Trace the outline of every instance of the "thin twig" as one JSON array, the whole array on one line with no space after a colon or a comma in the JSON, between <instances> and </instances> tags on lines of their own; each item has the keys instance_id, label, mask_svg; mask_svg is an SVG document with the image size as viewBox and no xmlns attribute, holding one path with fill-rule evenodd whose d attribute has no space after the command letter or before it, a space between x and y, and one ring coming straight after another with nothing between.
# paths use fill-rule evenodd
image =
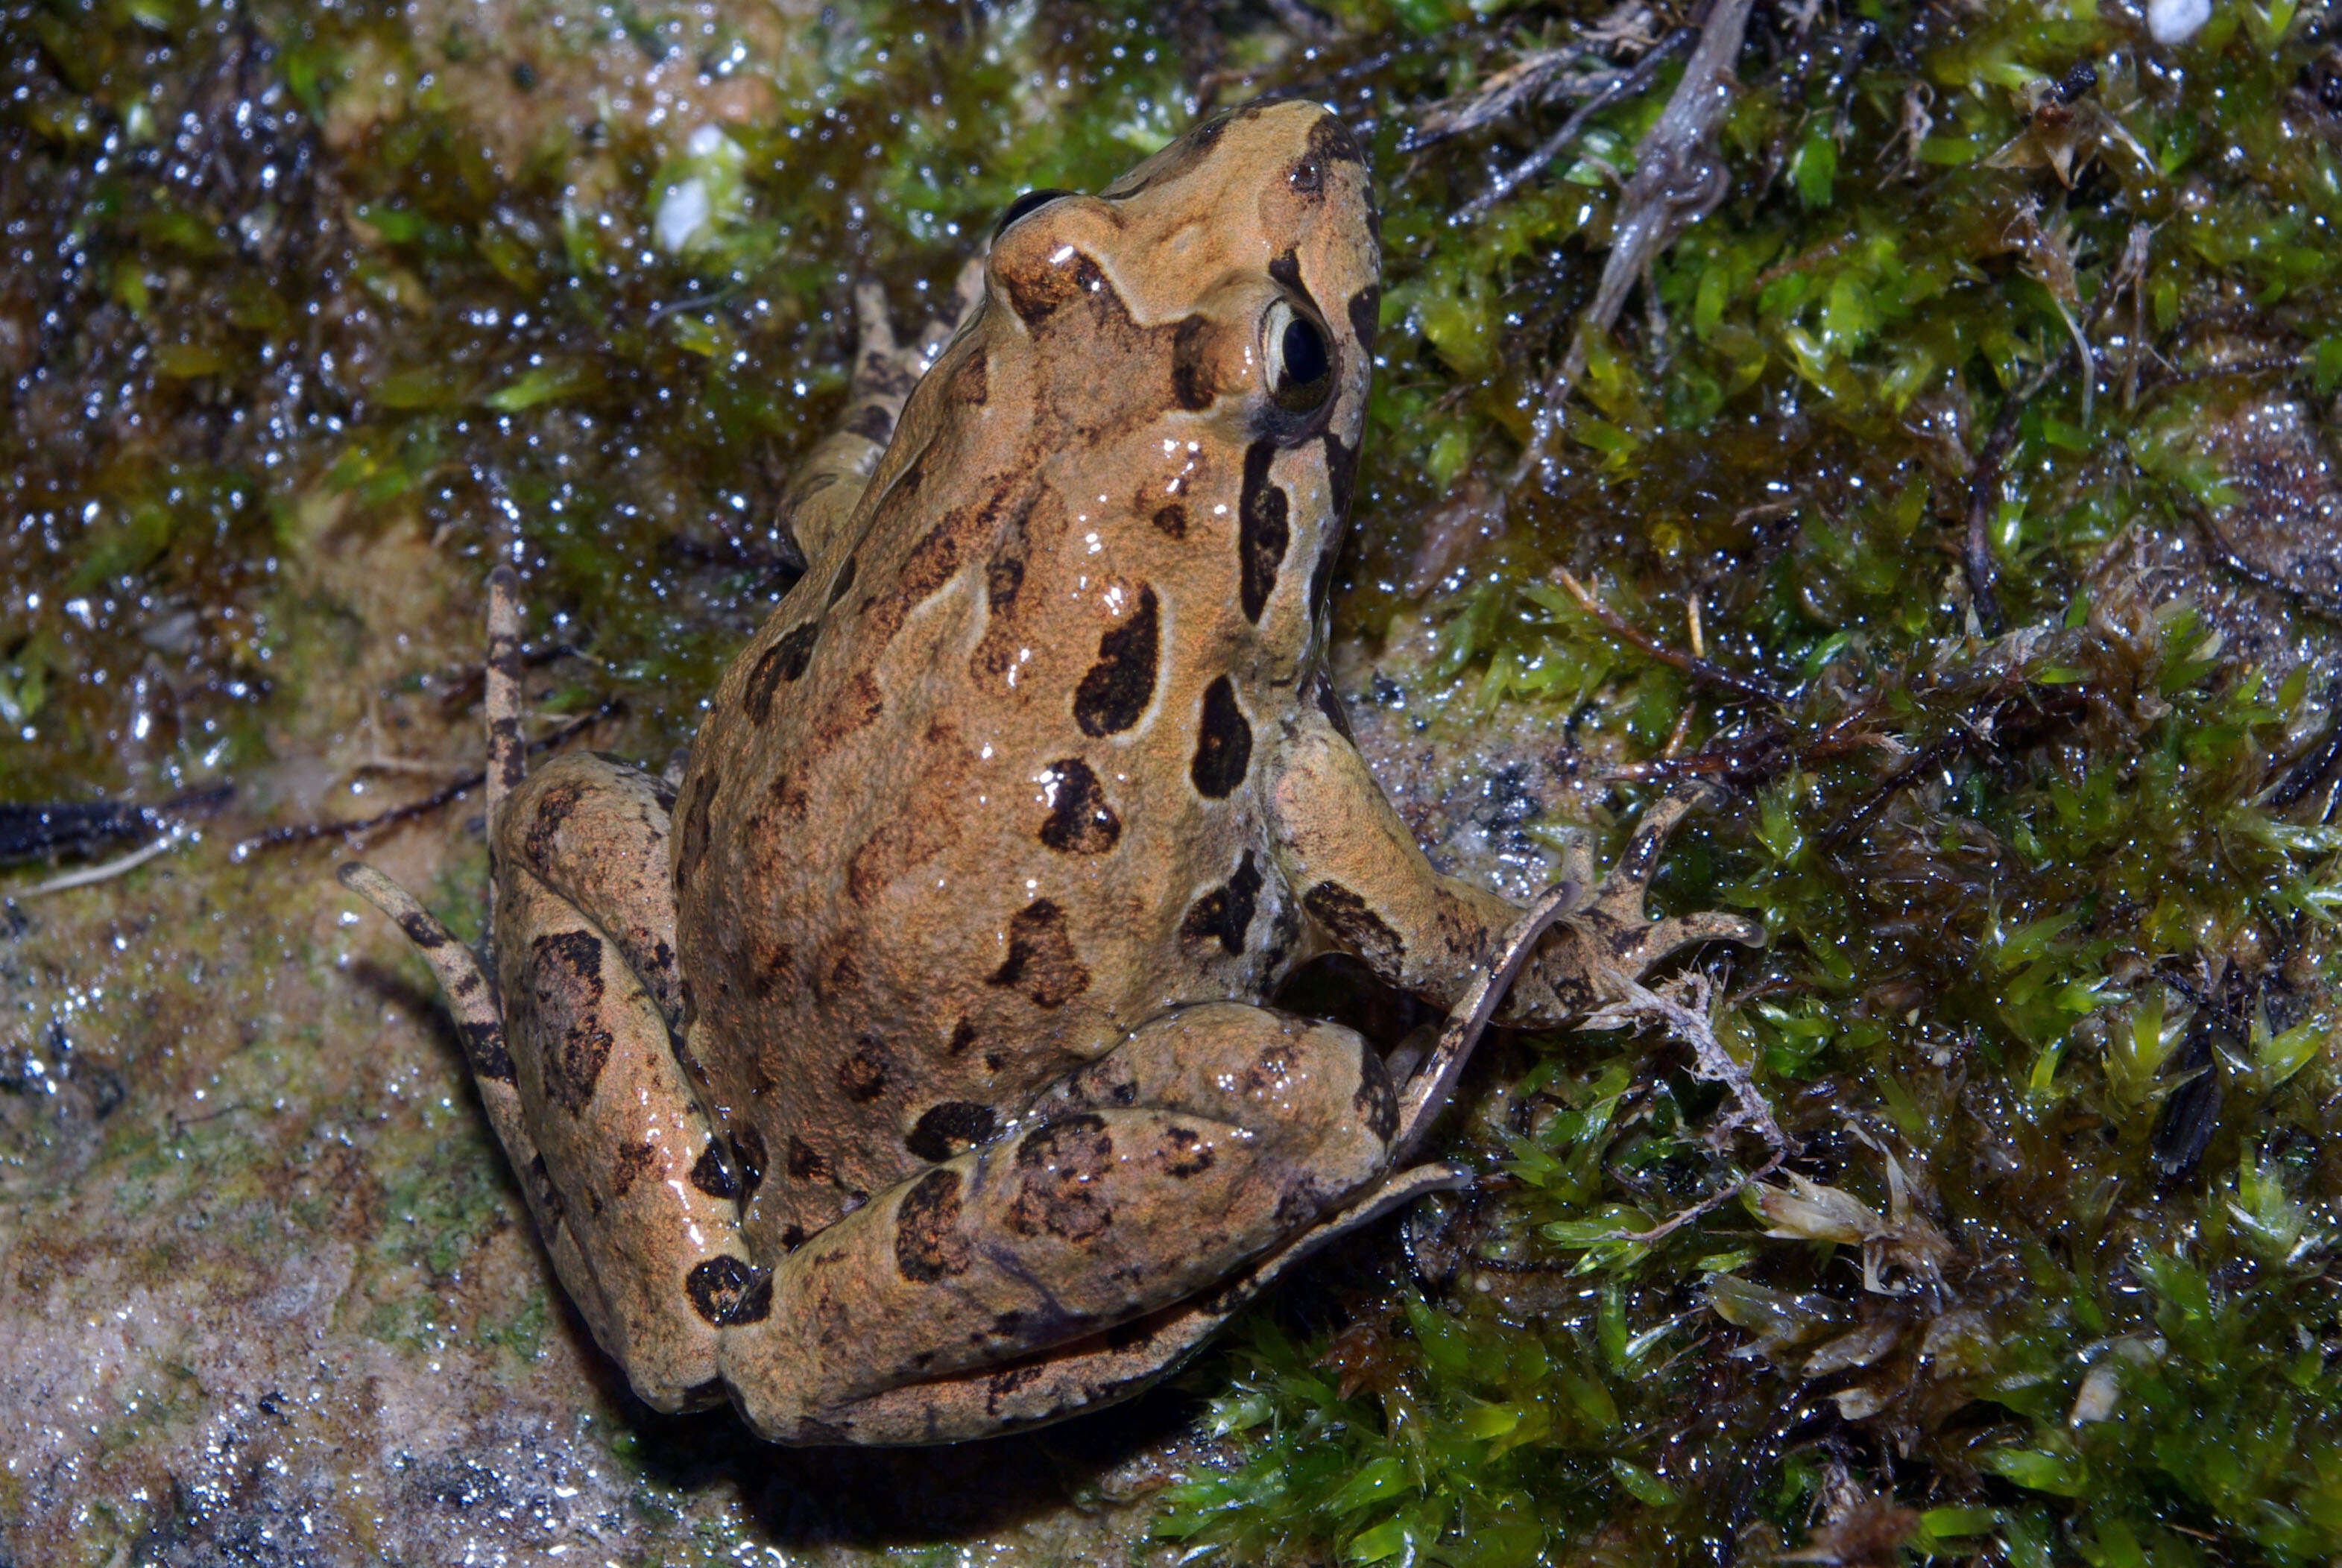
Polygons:
<instances>
[{"instance_id":1,"label":"thin twig","mask_svg":"<svg viewBox=\"0 0 2342 1568\"><path fill-rule=\"evenodd\" d=\"M1732 66L1742 46L1752 0L1709 0L1690 59L1666 106L1635 147L1636 170L1622 192L1614 222L1613 240L1595 295L1579 315L1561 367L1544 385L1533 434L1510 474L1507 488L1517 484L1547 457L1567 400L1586 368L1589 339L1608 336L1633 285L1647 281L1654 263L1687 225L1711 209L1728 187L1728 173L1715 150L1717 127L1733 96Z\"/></svg>"},{"instance_id":2,"label":"thin twig","mask_svg":"<svg viewBox=\"0 0 2342 1568\"><path fill-rule=\"evenodd\" d=\"M1617 999L1585 1020L1580 1027L1591 1031L1654 1024L1693 1050L1692 1075L1701 1081L1724 1084L1734 1104L1708 1131L1707 1139L1713 1148L1725 1149L1735 1133L1746 1129L1767 1144L1768 1157L1761 1166L1644 1231L1611 1233L1603 1240L1655 1243L1736 1198L1745 1190L1778 1169L1792 1146L1749 1074L1717 1041L1706 1012L1714 989L1706 976L1695 973L1683 978L1690 1006L1646 987L1622 973L1612 971L1605 977Z\"/></svg>"},{"instance_id":3,"label":"thin twig","mask_svg":"<svg viewBox=\"0 0 2342 1568\"><path fill-rule=\"evenodd\" d=\"M254 853L332 838L352 839L425 816L459 799L485 782L485 769L475 769L455 780L427 797L352 822L308 823L280 827L238 843L231 852L232 859L240 862ZM616 714L624 704L615 698L581 715L529 745L531 754L557 746L594 724Z\"/></svg>"},{"instance_id":4,"label":"thin twig","mask_svg":"<svg viewBox=\"0 0 2342 1568\"><path fill-rule=\"evenodd\" d=\"M29 898L111 880L159 855L178 844L184 835L174 830L138 850L112 861L63 874L11 894L14 899Z\"/></svg>"},{"instance_id":5,"label":"thin twig","mask_svg":"<svg viewBox=\"0 0 2342 1568\"><path fill-rule=\"evenodd\" d=\"M1544 170L1566 148L1576 140L1595 114L1646 88L1656 77L1659 67L1697 35L1697 30L1686 27L1675 31L1664 38L1632 66L1602 84L1570 116L1527 156L1500 175L1488 189L1458 210L1457 222L1476 219Z\"/></svg>"},{"instance_id":6,"label":"thin twig","mask_svg":"<svg viewBox=\"0 0 2342 1568\"><path fill-rule=\"evenodd\" d=\"M2310 356L2288 356L2225 363L2182 371L2175 369L2149 376L2144 384L2147 390L2157 390L2205 381L2273 374L2293 375L2313 370L2316 359Z\"/></svg>"},{"instance_id":7,"label":"thin twig","mask_svg":"<svg viewBox=\"0 0 2342 1568\"><path fill-rule=\"evenodd\" d=\"M1777 689L1759 677L1745 676L1707 661L1671 648L1632 625L1588 591L1569 571L1557 568L1555 574L1561 585L1611 634L1657 660L1685 673L1696 684L1725 690L1744 696L1777 704L1784 699Z\"/></svg>"},{"instance_id":8,"label":"thin twig","mask_svg":"<svg viewBox=\"0 0 2342 1568\"><path fill-rule=\"evenodd\" d=\"M1845 817L1820 834L1818 842L1824 849L1833 849L1855 834L1888 803L1943 763L1976 745L1975 736L1963 730L1926 745L1907 764L1890 774L1851 809Z\"/></svg>"}]
</instances>

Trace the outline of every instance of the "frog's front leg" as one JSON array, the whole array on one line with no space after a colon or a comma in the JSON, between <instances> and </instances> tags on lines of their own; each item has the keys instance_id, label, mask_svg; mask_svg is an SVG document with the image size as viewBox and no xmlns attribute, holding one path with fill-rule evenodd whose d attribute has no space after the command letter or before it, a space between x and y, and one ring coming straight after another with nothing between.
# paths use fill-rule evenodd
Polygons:
<instances>
[{"instance_id":1,"label":"frog's front leg","mask_svg":"<svg viewBox=\"0 0 2342 1568\"><path fill-rule=\"evenodd\" d=\"M1326 688L1324 700L1286 721L1280 733L1268 794L1279 864L1324 937L1365 961L1385 981L1451 1008L1486 965L1502 934L1521 914L1508 900L1435 872L1339 723L1339 707ZM1605 978L1614 971L1633 980L1682 948L1717 939L1762 946L1763 927L1744 917L1712 912L1653 922L1645 916L1643 899L1668 836L1688 809L1688 802L1670 798L1651 808L1599 891L1544 937L1496 1017L1505 1024L1559 1024L1595 1009L1605 1000ZM1581 884L1591 880L1592 865L1575 856L1564 874Z\"/></svg>"},{"instance_id":2,"label":"frog's front leg","mask_svg":"<svg viewBox=\"0 0 2342 1568\"><path fill-rule=\"evenodd\" d=\"M1228 1282L1375 1188L1386 1174L1398 1104L1379 1057L1354 1032L1236 1004L1206 1004L1165 1014L1046 1094L1005 1138L938 1164L879 1195L787 1256L725 1332L724 1375L748 1420L769 1437L797 1442L928 1443L956 1440L1047 1420L1121 1392L1176 1363L1246 1292L1227 1295Z\"/></svg>"}]
</instances>

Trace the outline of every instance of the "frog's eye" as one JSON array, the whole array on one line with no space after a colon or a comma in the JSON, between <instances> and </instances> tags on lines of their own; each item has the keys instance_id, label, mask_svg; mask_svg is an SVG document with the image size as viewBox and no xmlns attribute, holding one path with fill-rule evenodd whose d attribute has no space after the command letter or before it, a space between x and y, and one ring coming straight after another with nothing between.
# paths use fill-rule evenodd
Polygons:
<instances>
[{"instance_id":1,"label":"frog's eye","mask_svg":"<svg viewBox=\"0 0 2342 1568\"><path fill-rule=\"evenodd\" d=\"M992 232L992 238L996 241L1002 233L1023 217L1055 200L1076 193L1058 188L1042 188L1026 192L1013 200L1000 215Z\"/></svg>"},{"instance_id":2,"label":"frog's eye","mask_svg":"<svg viewBox=\"0 0 2342 1568\"><path fill-rule=\"evenodd\" d=\"M1322 405L1332 389L1332 354L1323 325L1286 300L1280 299L1271 305L1264 323L1264 344L1271 396L1280 407L1296 414L1308 414Z\"/></svg>"}]
</instances>

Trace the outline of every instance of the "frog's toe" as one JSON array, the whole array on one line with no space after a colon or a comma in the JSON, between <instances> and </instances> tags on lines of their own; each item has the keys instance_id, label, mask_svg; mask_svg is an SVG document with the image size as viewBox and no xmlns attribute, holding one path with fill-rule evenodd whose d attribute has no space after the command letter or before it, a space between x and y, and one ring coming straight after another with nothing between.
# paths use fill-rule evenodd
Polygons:
<instances>
[{"instance_id":1,"label":"frog's toe","mask_svg":"<svg viewBox=\"0 0 2342 1568\"><path fill-rule=\"evenodd\" d=\"M1564 850L1557 880L1575 884L1581 887L1595 887L1598 880L1598 870L1590 844L1580 838L1573 838Z\"/></svg>"},{"instance_id":2,"label":"frog's toe","mask_svg":"<svg viewBox=\"0 0 2342 1568\"><path fill-rule=\"evenodd\" d=\"M893 391L903 372L903 352L896 338L890 308L883 287L876 280L864 279L854 286L857 339L851 388L856 400Z\"/></svg>"},{"instance_id":3,"label":"frog's toe","mask_svg":"<svg viewBox=\"0 0 2342 1568\"><path fill-rule=\"evenodd\" d=\"M923 361L930 365L983 301L986 290L986 274L983 255L972 256L962 267L950 292L930 321L920 343Z\"/></svg>"},{"instance_id":4,"label":"frog's toe","mask_svg":"<svg viewBox=\"0 0 2342 1568\"><path fill-rule=\"evenodd\" d=\"M1618 968L1637 978L1677 952L1714 941L1727 941L1749 947L1763 947L1767 940L1762 924L1753 919L1713 911L1646 924L1636 934L1634 944L1621 957Z\"/></svg>"},{"instance_id":5,"label":"frog's toe","mask_svg":"<svg viewBox=\"0 0 2342 1568\"><path fill-rule=\"evenodd\" d=\"M1654 804L1645 814L1624 852L1601 884L1591 909L1622 923L1639 924L1643 918L1643 901L1670 837L1692 809L1704 802L1707 791L1673 793Z\"/></svg>"}]
</instances>

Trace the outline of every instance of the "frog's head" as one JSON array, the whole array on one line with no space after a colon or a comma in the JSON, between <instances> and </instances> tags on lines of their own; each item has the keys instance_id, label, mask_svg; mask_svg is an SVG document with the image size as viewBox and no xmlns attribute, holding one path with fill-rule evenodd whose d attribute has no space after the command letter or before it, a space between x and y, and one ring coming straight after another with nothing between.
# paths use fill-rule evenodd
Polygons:
<instances>
[{"instance_id":1,"label":"frog's head","mask_svg":"<svg viewBox=\"0 0 2342 1568\"><path fill-rule=\"evenodd\" d=\"M1242 523L1236 600L1264 642L1296 649L1312 640L1350 494L1368 389L1379 296L1378 224L1369 175L1357 143L1338 117L1312 101L1247 105L1208 119L1094 196L1043 190L1018 199L1001 216L987 265L989 307L1006 329L1034 344L1039 375L1059 380L1041 399L1077 411L1083 439L1109 441L1127 430L1134 453L1142 443L1206 454L1187 510Z\"/></svg>"}]
</instances>

